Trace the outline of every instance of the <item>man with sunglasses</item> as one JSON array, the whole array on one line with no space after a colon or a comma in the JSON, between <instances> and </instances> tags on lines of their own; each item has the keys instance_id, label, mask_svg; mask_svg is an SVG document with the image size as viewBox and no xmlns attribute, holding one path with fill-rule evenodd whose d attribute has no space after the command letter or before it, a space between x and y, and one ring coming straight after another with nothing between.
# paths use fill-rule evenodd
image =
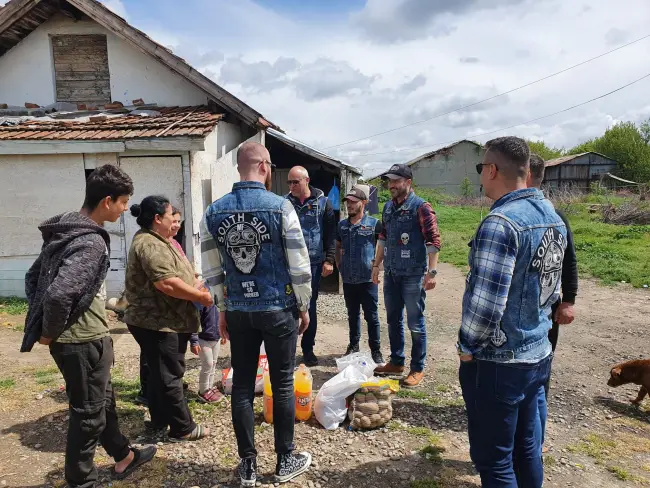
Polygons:
<instances>
[{"instance_id":1,"label":"man with sunglasses","mask_svg":"<svg viewBox=\"0 0 650 488\"><path fill-rule=\"evenodd\" d=\"M567 228L551 204L539 189L527 187L530 151L525 140L514 137L501 137L487 142L483 160L476 168L486 195L494 201L489 214L481 223L470 245L469 268L462 305L462 319L457 346L460 361L459 378L467 410L470 455L481 477L482 486L488 488L523 487L540 488L543 482L539 408L545 409L544 387L550 373L551 345L548 337L551 309L559 295L563 259L567 243Z\"/></svg>"},{"instance_id":2,"label":"man with sunglasses","mask_svg":"<svg viewBox=\"0 0 650 488\"><path fill-rule=\"evenodd\" d=\"M308 310L311 294L309 257L298 218L292 205L284 198L270 192L273 167L268 150L257 142L246 142L238 149L237 166L241 181L234 184L232 191L208 206L201 229L201 239L203 275L213 294L219 310L219 327L221 337L231 341L231 359L234 374L232 392L232 417L241 461L239 467L241 486L256 486L257 454L254 443L254 422L253 401L260 346L263 340L268 359L273 395L273 416L277 458L275 482L285 483L307 470L311 461L309 453L294 453L295 401L293 379L297 336L305 331L309 324Z\"/></svg>"},{"instance_id":3,"label":"man with sunglasses","mask_svg":"<svg viewBox=\"0 0 650 488\"><path fill-rule=\"evenodd\" d=\"M326 277L332 274L335 260L335 240L337 225L336 217L332 205L323 191L310 185L310 179L307 170L300 166L295 166L290 171L288 177L288 184L290 192L286 197L293 205L300 221L311 264L311 282L312 296L309 308L310 323L308 328L303 335L301 342L304 363L310 367L318 365L318 359L314 352L315 339L317 331L317 315L316 308L321 277Z\"/></svg>"}]
</instances>

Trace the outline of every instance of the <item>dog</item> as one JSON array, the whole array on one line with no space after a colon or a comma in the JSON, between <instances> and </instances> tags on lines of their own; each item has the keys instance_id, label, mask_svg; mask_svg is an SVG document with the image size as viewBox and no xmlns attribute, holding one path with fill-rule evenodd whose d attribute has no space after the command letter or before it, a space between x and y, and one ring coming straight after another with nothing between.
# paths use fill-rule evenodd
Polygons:
<instances>
[{"instance_id":1,"label":"dog","mask_svg":"<svg viewBox=\"0 0 650 488\"><path fill-rule=\"evenodd\" d=\"M610 378L607 384L612 387L617 387L621 385L632 383L633 384L642 385L636 398L629 401L635 405L639 405L644 398L650 391L650 360L635 360L618 364L613 367L610 372Z\"/></svg>"}]
</instances>

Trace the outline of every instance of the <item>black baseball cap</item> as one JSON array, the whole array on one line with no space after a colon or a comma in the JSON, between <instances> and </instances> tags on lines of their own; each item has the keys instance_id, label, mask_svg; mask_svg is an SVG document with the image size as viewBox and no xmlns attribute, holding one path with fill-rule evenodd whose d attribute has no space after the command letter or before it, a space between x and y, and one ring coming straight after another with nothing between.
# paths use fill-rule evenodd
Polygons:
<instances>
[{"instance_id":1,"label":"black baseball cap","mask_svg":"<svg viewBox=\"0 0 650 488\"><path fill-rule=\"evenodd\" d=\"M412 179L413 177L412 171L410 167L406 164L395 164L386 172L382 176L382 178L396 179L403 178L408 179Z\"/></svg>"}]
</instances>

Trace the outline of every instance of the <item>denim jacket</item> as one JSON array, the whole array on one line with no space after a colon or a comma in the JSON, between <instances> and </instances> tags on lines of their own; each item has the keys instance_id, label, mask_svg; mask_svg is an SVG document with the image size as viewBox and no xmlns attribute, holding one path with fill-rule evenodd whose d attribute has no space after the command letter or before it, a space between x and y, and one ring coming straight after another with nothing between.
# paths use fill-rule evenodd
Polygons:
<instances>
[{"instance_id":1,"label":"denim jacket","mask_svg":"<svg viewBox=\"0 0 650 488\"><path fill-rule=\"evenodd\" d=\"M550 354L551 350L548 334L551 324L550 314L553 303L558 300L567 233L566 226L541 191L532 188L513 191L497 200L472 241L469 259L470 267L463 303L463 321L460 337L460 347L473 353L474 358L498 362L537 362Z\"/></svg>"},{"instance_id":2,"label":"denim jacket","mask_svg":"<svg viewBox=\"0 0 650 488\"><path fill-rule=\"evenodd\" d=\"M208 230L216 242L223 259L225 274L225 302L228 310L252 312L282 310L292 307L297 303L291 283L282 233L282 207L285 203L285 199L265 190L264 184L246 181L233 184L233 191L210 205L206 211L205 220Z\"/></svg>"},{"instance_id":3,"label":"denim jacket","mask_svg":"<svg viewBox=\"0 0 650 488\"><path fill-rule=\"evenodd\" d=\"M384 268L386 273L398 276L423 276L427 269L427 252L425 240L421 228L418 215L418 209L426 202L412 191L402 205L396 209L392 201L387 202L384 207L382 216L386 238L384 254Z\"/></svg>"},{"instance_id":4,"label":"denim jacket","mask_svg":"<svg viewBox=\"0 0 650 488\"><path fill-rule=\"evenodd\" d=\"M362 218L357 224L352 224L349 219L341 220L338 225L338 236L341 242L341 267L340 271L344 283L353 284L365 283L372 281L372 263L375 253L375 243L376 227L378 223L377 219L366 214Z\"/></svg>"},{"instance_id":5,"label":"denim jacket","mask_svg":"<svg viewBox=\"0 0 650 488\"><path fill-rule=\"evenodd\" d=\"M304 239L308 249L310 259L312 266L321 264L325 261L328 248L332 246L334 236L327 232L326 212L328 204L328 199L322 190L310 186L311 196L301 203L298 199L289 194L285 197L290 200L294 207L298 216L303 232ZM325 242L326 238L329 242Z\"/></svg>"}]
</instances>

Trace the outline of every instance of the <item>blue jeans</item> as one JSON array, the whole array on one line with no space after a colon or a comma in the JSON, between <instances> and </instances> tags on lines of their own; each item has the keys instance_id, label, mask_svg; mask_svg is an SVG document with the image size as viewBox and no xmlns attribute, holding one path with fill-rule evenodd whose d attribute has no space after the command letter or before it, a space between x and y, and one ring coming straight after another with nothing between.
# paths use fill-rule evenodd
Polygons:
<instances>
[{"instance_id":1,"label":"blue jeans","mask_svg":"<svg viewBox=\"0 0 650 488\"><path fill-rule=\"evenodd\" d=\"M402 367L405 363L404 349L405 345L403 312L406 307L407 324L411 334L412 343L411 356L411 370L417 372L423 371L425 366L427 342L426 329L424 315L426 295L423 286L424 276L396 276L390 273L385 273L384 280L384 300L386 309L391 353L391 363Z\"/></svg>"},{"instance_id":2,"label":"blue jeans","mask_svg":"<svg viewBox=\"0 0 650 488\"><path fill-rule=\"evenodd\" d=\"M351 345L358 344L361 337L361 329L360 310L363 309L364 317L368 326L369 346L372 351L380 350L380 325L378 311L378 285L371 282L354 284L344 283L343 285L344 297L348 313L349 329L349 340Z\"/></svg>"},{"instance_id":3,"label":"blue jeans","mask_svg":"<svg viewBox=\"0 0 650 488\"><path fill-rule=\"evenodd\" d=\"M543 469L541 453L539 402L545 402L543 387L549 375L551 358L547 357L538 363L500 363L477 360L460 363L459 378L467 410L470 447L470 455L481 477L482 488L541 488L543 481Z\"/></svg>"},{"instance_id":4,"label":"blue jeans","mask_svg":"<svg viewBox=\"0 0 650 488\"><path fill-rule=\"evenodd\" d=\"M312 352L314 348L317 329L317 302L322 274L322 264L316 265L312 264L311 269L312 279L311 283L312 289L312 297L310 302L309 311L310 323L307 329L302 335L301 346L303 353L308 352Z\"/></svg>"}]
</instances>

